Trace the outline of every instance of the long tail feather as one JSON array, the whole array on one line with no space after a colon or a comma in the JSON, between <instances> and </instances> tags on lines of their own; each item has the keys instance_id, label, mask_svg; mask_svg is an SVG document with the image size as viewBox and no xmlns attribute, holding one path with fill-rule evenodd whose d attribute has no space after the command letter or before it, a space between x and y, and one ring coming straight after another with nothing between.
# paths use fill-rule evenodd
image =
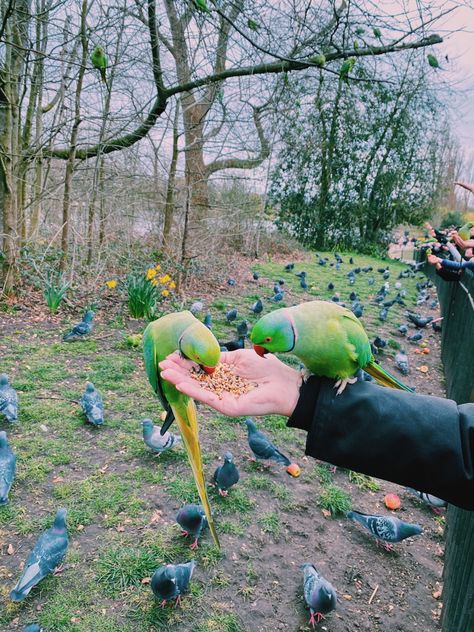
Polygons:
<instances>
[{"instance_id":1,"label":"long tail feather","mask_svg":"<svg viewBox=\"0 0 474 632\"><path fill-rule=\"evenodd\" d=\"M210 506L205 484L199 440L196 408L193 399L188 399L183 411L180 406L174 405L172 407L173 412L180 429L184 445L186 449L201 502L204 508L212 536L216 545L220 548L220 544L212 517Z\"/></svg>"},{"instance_id":2,"label":"long tail feather","mask_svg":"<svg viewBox=\"0 0 474 632\"><path fill-rule=\"evenodd\" d=\"M371 360L363 369L379 383L387 387L395 388L407 391L412 393L416 392L414 390L398 380L398 379L385 370L378 364Z\"/></svg>"}]
</instances>

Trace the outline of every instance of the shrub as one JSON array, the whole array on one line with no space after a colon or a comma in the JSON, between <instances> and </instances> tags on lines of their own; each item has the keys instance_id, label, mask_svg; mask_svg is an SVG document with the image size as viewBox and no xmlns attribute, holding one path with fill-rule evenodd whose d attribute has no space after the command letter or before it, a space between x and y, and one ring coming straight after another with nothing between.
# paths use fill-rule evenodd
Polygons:
<instances>
[{"instance_id":1,"label":"shrub","mask_svg":"<svg viewBox=\"0 0 474 632\"><path fill-rule=\"evenodd\" d=\"M328 510L333 517L345 513L350 510L352 506L351 499L348 493L336 485L330 484L323 487L318 504L324 509Z\"/></svg>"},{"instance_id":2,"label":"shrub","mask_svg":"<svg viewBox=\"0 0 474 632\"><path fill-rule=\"evenodd\" d=\"M47 305L51 313L56 313L70 286L70 283L64 282L64 278L62 274L55 275L52 271L47 273L45 280L45 286L43 294Z\"/></svg>"}]
</instances>

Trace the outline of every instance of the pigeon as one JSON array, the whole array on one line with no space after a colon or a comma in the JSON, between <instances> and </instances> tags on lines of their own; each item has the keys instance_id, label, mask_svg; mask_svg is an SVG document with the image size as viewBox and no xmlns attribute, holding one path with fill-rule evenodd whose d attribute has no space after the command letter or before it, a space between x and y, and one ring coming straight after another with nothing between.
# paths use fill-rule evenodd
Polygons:
<instances>
[{"instance_id":1,"label":"pigeon","mask_svg":"<svg viewBox=\"0 0 474 632\"><path fill-rule=\"evenodd\" d=\"M57 511L53 526L45 531L37 541L26 561L21 577L11 592L10 597L12 601L17 602L23 601L27 596L33 587L37 585L42 579L48 575L59 571L57 570L65 556L68 546L68 536L65 521L67 511L64 507Z\"/></svg>"},{"instance_id":2,"label":"pigeon","mask_svg":"<svg viewBox=\"0 0 474 632\"><path fill-rule=\"evenodd\" d=\"M258 281L259 279L259 274L257 272L253 272L253 280Z\"/></svg>"},{"instance_id":3,"label":"pigeon","mask_svg":"<svg viewBox=\"0 0 474 632\"><path fill-rule=\"evenodd\" d=\"M351 310L353 313L357 318L361 318L363 314L364 309L364 305L359 302L354 302L351 307Z\"/></svg>"},{"instance_id":4,"label":"pigeon","mask_svg":"<svg viewBox=\"0 0 474 632\"><path fill-rule=\"evenodd\" d=\"M275 284L274 285L273 290L274 294L276 294L280 292L281 288L281 286L277 283Z\"/></svg>"},{"instance_id":5,"label":"pigeon","mask_svg":"<svg viewBox=\"0 0 474 632\"><path fill-rule=\"evenodd\" d=\"M354 261L352 257L350 257L349 262L352 266L354 263Z\"/></svg>"},{"instance_id":6,"label":"pigeon","mask_svg":"<svg viewBox=\"0 0 474 632\"><path fill-rule=\"evenodd\" d=\"M341 266L341 261L338 260L336 263L335 268L336 270L340 270Z\"/></svg>"},{"instance_id":7,"label":"pigeon","mask_svg":"<svg viewBox=\"0 0 474 632\"><path fill-rule=\"evenodd\" d=\"M257 300L250 308L253 313L258 314L262 312L263 310L263 301L262 303L261 299L257 299Z\"/></svg>"},{"instance_id":8,"label":"pigeon","mask_svg":"<svg viewBox=\"0 0 474 632\"><path fill-rule=\"evenodd\" d=\"M427 493L419 491L409 487L406 487L408 491L416 496L437 513L439 509L447 507L447 502L437 497Z\"/></svg>"},{"instance_id":9,"label":"pigeon","mask_svg":"<svg viewBox=\"0 0 474 632\"><path fill-rule=\"evenodd\" d=\"M270 301L274 302L278 302L283 300L284 296L284 292L282 291L280 291L272 297L271 296Z\"/></svg>"},{"instance_id":10,"label":"pigeon","mask_svg":"<svg viewBox=\"0 0 474 632\"><path fill-rule=\"evenodd\" d=\"M327 288L330 292L331 291L334 289L334 285L331 281L330 283L328 283Z\"/></svg>"},{"instance_id":11,"label":"pigeon","mask_svg":"<svg viewBox=\"0 0 474 632\"><path fill-rule=\"evenodd\" d=\"M243 321L237 325L237 332L239 336L245 336L247 335L249 330L247 321L243 320L245 321Z\"/></svg>"},{"instance_id":12,"label":"pigeon","mask_svg":"<svg viewBox=\"0 0 474 632\"><path fill-rule=\"evenodd\" d=\"M436 332L441 332L442 330L442 325L438 322L432 322L432 329Z\"/></svg>"},{"instance_id":13,"label":"pigeon","mask_svg":"<svg viewBox=\"0 0 474 632\"><path fill-rule=\"evenodd\" d=\"M340 300L340 298L338 294L335 294L331 299L332 302L338 303Z\"/></svg>"},{"instance_id":14,"label":"pigeon","mask_svg":"<svg viewBox=\"0 0 474 632\"><path fill-rule=\"evenodd\" d=\"M0 435L0 506L6 505L8 502L8 495L12 485L15 476L16 466L16 457L9 445L6 432L1 430Z\"/></svg>"},{"instance_id":15,"label":"pigeon","mask_svg":"<svg viewBox=\"0 0 474 632\"><path fill-rule=\"evenodd\" d=\"M42 632L43 629L41 628L39 624L35 623L34 623L26 626L23 630L23 632Z\"/></svg>"},{"instance_id":16,"label":"pigeon","mask_svg":"<svg viewBox=\"0 0 474 632\"><path fill-rule=\"evenodd\" d=\"M300 281L300 285L302 289L306 290L308 287L308 285L304 277Z\"/></svg>"},{"instance_id":17,"label":"pigeon","mask_svg":"<svg viewBox=\"0 0 474 632\"><path fill-rule=\"evenodd\" d=\"M93 320L95 312L91 310L87 310L84 316L82 321L76 324L70 332L66 333L63 337L63 341L70 342L82 339L93 330Z\"/></svg>"},{"instance_id":18,"label":"pigeon","mask_svg":"<svg viewBox=\"0 0 474 632\"><path fill-rule=\"evenodd\" d=\"M285 271L289 272L293 270L295 265L294 263L288 263L290 264L286 264L284 268Z\"/></svg>"},{"instance_id":19,"label":"pigeon","mask_svg":"<svg viewBox=\"0 0 474 632\"><path fill-rule=\"evenodd\" d=\"M369 286L373 285L375 282L375 281L374 277L368 277L367 281Z\"/></svg>"},{"instance_id":20,"label":"pigeon","mask_svg":"<svg viewBox=\"0 0 474 632\"><path fill-rule=\"evenodd\" d=\"M387 318L388 314L388 309L386 308L384 308L380 310L379 315L379 319L381 322L385 322Z\"/></svg>"},{"instance_id":21,"label":"pigeon","mask_svg":"<svg viewBox=\"0 0 474 632\"><path fill-rule=\"evenodd\" d=\"M96 426L101 426L104 422L104 410L102 397L91 382L86 383L86 389L80 400L80 404L88 422Z\"/></svg>"},{"instance_id":22,"label":"pigeon","mask_svg":"<svg viewBox=\"0 0 474 632\"><path fill-rule=\"evenodd\" d=\"M279 285L282 286L286 283L285 282L283 279L279 279L278 282Z\"/></svg>"},{"instance_id":23,"label":"pigeon","mask_svg":"<svg viewBox=\"0 0 474 632\"><path fill-rule=\"evenodd\" d=\"M224 463L215 470L213 478L218 490L219 495L223 496L227 496L229 488L236 484L239 480L240 476L238 469L234 463L232 452L226 452L224 456Z\"/></svg>"},{"instance_id":24,"label":"pigeon","mask_svg":"<svg viewBox=\"0 0 474 632\"><path fill-rule=\"evenodd\" d=\"M228 322L232 322L237 319L238 312L236 308L233 308L226 313L226 318Z\"/></svg>"},{"instance_id":25,"label":"pigeon","mask_svg":"<svg viewBox=\"0 0 474 632\"><path fill-rule=\"evenodd\" d=\"M423 335L419 332L407 337L407 340L411 342L418 342L423 339Z\"/></svg>"},{"instance_id":26,"label":"pigeon","mask_svg":"<svg viewBox=\"0 0 474 632\"><path fill-rule=\"evenodd\" d=\"M395 364L398 370L405 376L409 374L408 358L404 350L400 348L400 351L396 354L395 359Z\"/></svg>"},{"instance_id":27,"label":"pigeon","mask_svg":"<svg viewBox=\"0 0 474 632\"><path fill-rule=\"evenodd\" d=\"M173 434L167 431L161 436L161 427L154 425L151 419L146 418L142 420L143 434L143 438L144 442L151 450L157 456L170 449L181 441L181 437L177 435Z\"/></svg>"},{"instance_id":28,"label":"pigeon","mask_svg":"<svg viewBox=\"0 0 474 632\"><path fill-rule=\"evenodd\" d=\"M353 291L352 291L349 296L349 299L352 301L357 301L358 299L358 295Z\"/></svg>"},{"instance_id":29,"label":"pigeon","mask_svg":"<svg viewBox=\"0 0 474 632\"><path fill-rule=\"evenodd\" d=\"M384 274L386 272L386 268L378 268L377 270L380 274Z\"/></svg>"},{"instance_id":30,"label":"pigeon","mask_svg":"<svg viewBox=\"0 0 474 632\"><path fill-rule=\"evenodd\" d=\"M198 540L202 532L208 525L208 523L203 506L195 504L187 504L178 511L176 518L176 522L179 524L183 531L183 536L191 535L195 538L190 548L194 551L198 546Z\"/></svg>"},{"instance_id":31,"label":"pigeon","mask_svg":"<svg viewBox=\"0 0 474 632\"><path fill-rule=\"evenodd\" d=\"M397 296L396 298L386 301L385 300L382 304L383 307L388 308L392 307L394 304L398 302Z\"/></svg>"},{"instance_id":32,"label":"pigeon","mask_svg":"<svg viewBox=\"0 0 474 632\"><path fill-rule=\"evenodd\" d=\"M236 280L234 278L230 277L227 280L227 284L230 286L235 286L236 284Z\"/></svg>"},{"instance_id":33,"label":"pigeon","mask_svg":"<svg viewBox=\"0 0 474 632\"><path fill-rule=\"evenodd\" d=\"M361 270L361 268L359 267L355 268L354 268L353 272L356 274L360 274Z\"/></svg>"},{"instance_id":34,"label":"pigeon","mask_svg":"<svg viewBox=\"0 0 474 632\"><path fill-rule=\"evenodd\" d=\"M386 347L387 345L387 341L384 339L378 336L376 336L373 342L373 343L377 348L381 349Z\"/></svg>"},{"instance_id":35,"label":"pigeon","mask_svg":"<svg viewBox=\"0 0 474 632\"><path fill-rule=\"evenodd\" d=\"M301 280L301 278L305 278L306 276L306 272L304 271L300 271L302 272L295 273L295 276L299 277Z\"/></svg>"},{"instance_id":36,"label":"pigeon","mask_svg":"<svg viewBox=\"0 0 474 632\"><path fill-rule=\"evenodd\" d=\"M407 325L403 324L398 327L398 329L399 333L403 336L408 332L408 328Z\"/></svg>"},{"instance_id":37,"label":"pigeon","mask_svg":"<svg viewBox=\"0 0 474 632\"><path fill-rule=\"evenodd\" d=\"M327 264L326 260L320 258L318 262L319 265L321 266L325 266Z\"/></svg>"},{"instance_id":38,"label":"pigeon","mask_svg":"<svg viewBox=\"0 0 474 632\"><path fill-rule=\"evenodd\" d=\"M348 280L349 285L354 285L355 283L355 276L350 276L349 275Z\"/></svg>"},{"instance_id":39,"label":"pigeon","mask_svg":"<svg viewBox=\"0 0 474 632\"><path fill-rule=\"evenodd\" d=\"M206 314L203 320L203 324L210 330L212 330L212 317L210 314Z\"/></svg>"},{"instance_id":40,"label":"pigeon","mask_svg":"<svg viewBox=\"0 0 474 632\"><path fill-rule=\"evenodd\" d=\"M433 320L433 317L431 316L424 318L412 313L408 312L407 315L408 319L418 328L423 328Z\"/></svg>"},{"instance_id":41,"label":"pigeon","mask_svg":"<svg viewBox=\"0 0 474 632\"><path fill-rule=\"evenodd\" d=\"M370 267L364 267L363 269L362 267L362 272L367 273L373 269Z\"/></svg>"},{"instance_id":42,"label":"pigeon","mask_svg":"<svg viewBox=\"0 0 474 632\"><path fill-rule=\"evenodd\" d=\"M197 300L199 301L196 301L191 305L190 310L193 315L197 315L199 313L203 310L204 306L203 302L201 300Z\"/></svg>"},{"instance_id":43,"label":"pigeon","mask_svg":"<svg viewBox=\"0 0 474 632\"><path fill-rule=\"evenodd\" d=\"M304 575L304 584L303 588L305 601L309 608L311 616L309 622L313 627L323 619L325 614L327 614L336 608L337 600L336 592L333 586L321 575L318 572L313 564L307 563L302 566Z\"/></svg>"},{"instance_id":44,"label":"pigeon","mask_svg":"<svg viewBox=\"0 0 474 632\"><path fill-rule=\"evenodd\" d=\"M284 455L277 448L262 432L258 431L252 419L248 418L245 421L248 431L248 441L250 448L257 459L262 460L272 460L287 466L291 464L291 461Z\"/></svg>"},{"instance_id":45,"label":"pigeon","mask_svg":"<svg viewBox=\"0 0 474 632\"><path fill-rule=\"evenodd\" d=\"M0 415L2 415L6 418L8 422L13 423L17 422L18 418L18 396L14 388L10 385L8 376L5 374L0 374Z\"/></svg>"},{"instance_id":46,"label":"pigeon","mask_svg":"<svg viewBox=\"0 0 474 632\"><path fill-rule=\"evenodd\" d=\"M188 588L196 563L195 559L178 565L170 564L164 565L156 569L151 579L151 588L154 594L161 602L163 608L169 600L176 600L175 605L181 604L181 596Z\"/></svg>"},{"instance_id":47,"label":"pigeon","mask_svg":"<svg viewBox=\"0 0 474 632\"><path fill-rule=\"evenodd\" d=\"M438 307L439 303L437 299L433 299L430 304L429 307L431 309L436 309Z\"/></svg>"},{"instance_id":48,"label":"pigeon","mask_svg":"<svg viewBox=\"0 0 474 632\"><path fill-rule=\"evenodd\" d=\"M387 270L383 273L383 277L386 281L390 276L390 274L389 270Z\"/></svg>"},{"instance_id":49,"label":"pigeon","mask_svg":"<svg viewBox=\"0 0 474 632\"><path fill-rule=\"evenodd\" d=\"M345 515L350 519L361 524L366 529L376 538L378 542L382 542L385 549L392 550L392 543L399 542L408 537L421 534L424 531L420 525L407 523L395 517L389 515L385 516L367 514L356 511L350 511Z\"/></svg>"},{"instance_id":50,"label":"pigeon","mask_svg":"<svg viewBox=\"0 0 474 632\"><path fill-rule=\"evenodd\" d=\"M219 343L220 345L221 351L235 351L239 349L244 349L245 347L245 342L246 336L240 336L238 339L232 340L228 342L223 343Z\"/></svg>"}]
</instances>

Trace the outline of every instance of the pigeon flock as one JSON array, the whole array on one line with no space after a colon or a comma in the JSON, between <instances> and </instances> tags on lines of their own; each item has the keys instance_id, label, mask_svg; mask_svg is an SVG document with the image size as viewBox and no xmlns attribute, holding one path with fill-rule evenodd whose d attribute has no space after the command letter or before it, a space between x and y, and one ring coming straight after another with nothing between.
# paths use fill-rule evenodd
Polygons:
<instances>
[{"instance_id":1,"label":"pigeon flock","mask_svg":"<svg viewBox=\"0 0 474 632\"><path fill-rule=\"evenodd\" d=\"M41 534L27 558L17 582L10 592L10 599L15 602L23 601L34 587L50 574L60 574L69 543L66 521L67 508L59 508L55 516L52 526ZM388 551L406 538L422 534L420 525L406 523L392 515L373 515L351 510L345 517L357 523ZM400 273L394 285L395 296L390 288L391 273L388 266L375 271L370 266L353 268L345 276L344 284L353 286L357 278L370 273L366 281L368 286L375 285L376 272L380 274L384 282L372 298L373 304L381 307L377 318L384 323L391 307L396 304L406 306L407 297L400 281L404 278L416 276L414 270L408 269ZM165 564L155 570L150 581L151 590L162 608L169 602L180 604L182 596L188 589L196 567L196 560L181 563ZM309 624L314 626L337 606L336 590L312 563L303 563L302 593L310 614ZM248 445L254 460L285 466L290 474L298 477L299 469L257 426L253 419L247 417ZM182 530L183 536L192 538L191 550L198 548L200 539L209 525L202 505L186 504L177 513L176 522ZM9 445L7 433L0 430L0 508L9 502L9 494L16 474L16 457ZM181 444L181 437L168 431L161 435L161 428L148 418L141 422L144 445L157 457ZM441 330L441 319L423 315L407 310L406 315L407 322L398 324L398 334L410 343L420 343L423 339L423 332L430 324L435 332ZM222 463L215 470L211 481L218 494L224 497L232 493L232 488L239 483L241 476L231 451L225 451ZM104 425L104 403L101 395L91 382L87 382L79 403L86 421L96 427ZM13 425L18 422L19 401L18 396L7 375L0 374L0 417ZM225 314L226 322L236 325L236 338L219 344L222 351L233 351L244 348L251 328L246 319L238 321L239 309L231 308ZM327 291L338 289L331 300L349 308L358 319L363 316L365 306L356 291L347 292L347 304L341 301L344 286L335 279L327 284ZM258 298L248 310L258 316L265 310L265 303L278 303L284 300L287 292L284 279L276 279L271 296ZM62 337L65 342L75 342L86 338L93 330L94 311L86 310L83 319ZM430 293L431 281L417 282L416 305L435 309L438 305L436 297ZM445 501L420 491L406 488L436 513L446 506ZM189 307L192 314L200 317L205 325L212 331L213 323L211 314L203 314L205 307L204 300L197 300ZM394 359L395 366L404 377L410 373L409 360L406 351L399 346ZM305 270L295 272L295 263L287 263L282 270L287 274L296 274L301 288L306 291L312 284ZM317 254L317 264L339 270L345 260L336 252L334 262ZM384 353L390 342L377 335L371 344L374 354ZM252 270L252 282L260 286L261 275ZM41 630L39 624L30 624L24 629L30 631ZM237 279L229 277L226 284L232 288L237 285ZM360 370L358 379L373 379ZM349 265L355 265L351 257Z\"/></svg>"}]
</instances>

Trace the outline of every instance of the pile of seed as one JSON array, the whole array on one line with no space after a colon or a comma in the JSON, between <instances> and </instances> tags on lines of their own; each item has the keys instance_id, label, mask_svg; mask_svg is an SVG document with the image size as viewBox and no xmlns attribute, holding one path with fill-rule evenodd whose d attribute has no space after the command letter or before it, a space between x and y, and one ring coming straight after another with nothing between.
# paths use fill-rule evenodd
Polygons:
<instances>
[{"instance_id":1,"label":"pile of seed","mask_svg":"<svg viewBox=\"0 0 474 632\"><path fill-rule=\"evenodd\" d=\"M257 384L235 374L228 364L219 364L213 374L206 374L200 368L192 367L191 372L193 378L202 383L204 388L216 394L220 398L225 391L237 398L247 393L257 387Z\"/></svg>"}]
</instances>

